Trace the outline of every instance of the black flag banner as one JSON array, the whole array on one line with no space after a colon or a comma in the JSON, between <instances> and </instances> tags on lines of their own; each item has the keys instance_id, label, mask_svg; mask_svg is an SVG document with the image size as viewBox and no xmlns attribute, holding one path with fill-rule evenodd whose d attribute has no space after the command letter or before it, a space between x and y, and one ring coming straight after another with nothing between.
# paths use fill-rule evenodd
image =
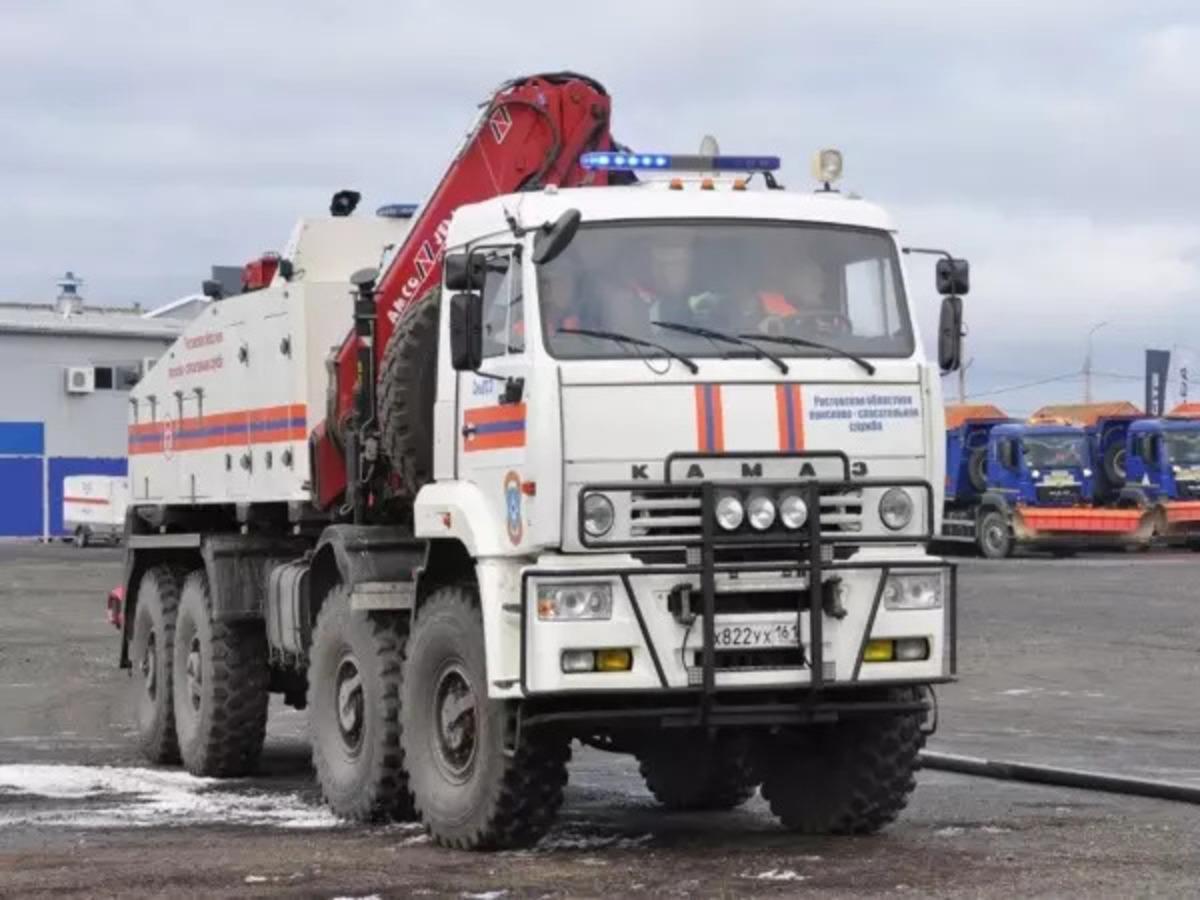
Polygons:
<instances>
[{"instance_id":1,"label":"black flag banner","mask_svg":"<svg viewBox=\"0 0 1200 900\"><path fill-rule=\"evenodd\" d=\"M1147 349L1145 360L1145 411L1148 416L1158 417L1165 414L1166 387L1170 362L1170 351Z\"/></svg>"}]
</instances>

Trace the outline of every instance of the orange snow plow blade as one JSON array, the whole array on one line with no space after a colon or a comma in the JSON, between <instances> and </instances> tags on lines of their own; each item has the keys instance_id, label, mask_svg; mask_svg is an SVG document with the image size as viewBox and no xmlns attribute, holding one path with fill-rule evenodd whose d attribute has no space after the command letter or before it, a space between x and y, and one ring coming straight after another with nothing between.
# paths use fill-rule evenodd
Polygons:
<instances>
[{"instance_id":1,"label":"orange snow plow blade","mask_svg":"<svg viewBox=\"0 0 1200 900\"><path fill-rule=\"evenodd\" d=\"M1200 522L1200 501L1170 501L1163 504L1167 523L1172 524L1179 523Z\"/></svg>"},{"instance_id":2,"label":"orange snow plow blade","mask_svg":"<svg viewBox=\"0 0 1200 900\"><path fill-rule=\"evenodd\" d=\"M1033 537L1037 533L1081 533L1101 535L1131 535L1138 530L1146 516L1144 512L1136 509L1042 508L1019 506L1016 511L1020 521L1014 524L1019 528L1031 533L1027 536Z\"/></svg>"}]
</instances>

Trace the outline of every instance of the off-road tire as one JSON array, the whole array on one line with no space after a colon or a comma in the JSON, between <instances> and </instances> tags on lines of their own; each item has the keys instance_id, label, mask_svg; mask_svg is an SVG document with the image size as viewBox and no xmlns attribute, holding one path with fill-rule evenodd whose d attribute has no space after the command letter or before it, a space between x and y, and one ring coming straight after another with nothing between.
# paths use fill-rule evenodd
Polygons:
<instances>
[{"instance_id":1,"label":"off-road tire","mask_svg":"<svg viewBox=\"0 0 1200 900\"><path fill-rule=\"evenodd\" d=\"M789 830L808 835L833 834L873 834L892 822L906 805L915 784L915 776L924 739L919 715L905 715L846 718L836 723L803 727L777 739L765 752L763 793L772 811ZM916 700L915 689L890 689L887 698L899 701Z\"/></svg>"},{"instance_id":2,"label":"off-road tire","mask_svg":"<svg viewBox=\"0 0 1200 900\"><path fill-rule=\"evenodd\" d=\"M524 731L514 737L510 705L487 698L484 634L477 592L473 587L454 586L437 589L421 607L406 647L401 709L402 743L416 809L434 841L443 846L471 850L523 847L536 843L551 826L562 801L571 744L566 737L541 731ZM447 730L467 744L447 750ZM458 753L461 758L451 761L447 753ZM453 699L445 700L456 687Z\"/></svg>"},{"instance_id":3,"label":"off-road tire","mask_svg":"<svg viewBox=\"0 0 1200 900\"><path fill-rule=\"evenodd\" d=\"M400 740L400 694L402 671L402 649L406 636L406 623L394 614L369 613L351 610L348 591L339 584L326 595L319 614L310 655L307 697L313 763L324 798L334 814L353 821L372 822L414 819ZM339 699L357 703L358 729L343 730L340 721ZM343 675L348 664L358 668L361 685L356 699L352 690L342 699Z\"/></svg>"},{"instance_id":4,"label":"off-road tire","mask_svg":"<svg viewBox=\"0 0 1200 900\"><path fill-rule=\"evenodd\" d=\"M989 559L1001 559L1010 557L1013 552L1013 539L1006 516L998 510L992 509L983 513L978 521L977 532L977 547L982 556Z\"/></svg>"},{"instance_id":5,"label":"off-road tire","mask_svg":"<svg viewBox=\"0 0 1200 900\"><path fill-rule=\"evenodd\" d=\"M981 493L987 490L987 447L979 447L972 450L968 458L968 479L973 489Z\"/></svg>"},{"instance_id":6,"label":"off-road tire","mask_svg":"<svg viewBox=\"0 0 1200 900\"><path fill-rule=\"evenodd\" d=\"M136 701L136 727L139 750L148 761L155 764L174 764L180 761L173 706L173 648L180 591L179 574L168 566L154 566L144 573L138 588L130 651Z\"/></svg>"},{"instance_id":7,"label":"off-road tire","mask_svg":"<svg viewBox=\"0 0 1200 900\"><path fill-rule=\"evenodd\" d=\"M433 413L437 378L438 320L441 290L435 288L423 296L407 310L389 339L385 349L379 383L379 416L383 449L394 471L399 473L403 483L400 489L403 495L411 497L433 477Z\"/></svg>"},{"instance_id":8,"label":"off-road tire","mask_svg":"<svg viewBox=\"0 0 1200 900\"><path fill-rule=\"evenodd\" d=\"M202 568L192 571L184 581L176 625L174 652L174 712L181 757L186 770L197 776L236 777L255 771L265 738L269 692L268 652L262 622L225 623L213 620L211 590L207 574Z\"/></svg>"},{"instance_id":9,"label":"off-road tire","mask_svg":"<svg viewBox=\"0 0 1200 900\"><path fill-rule=\"evenodd\" d=\"M706 741L703 735L686 735L675 738L665 738L638 752L639 769L648 789L662 806L674 811L729 810L741 805L754 795L758 784L745 743L728 736L721 736L713 741Z\"/></svg>"}]
</instances>

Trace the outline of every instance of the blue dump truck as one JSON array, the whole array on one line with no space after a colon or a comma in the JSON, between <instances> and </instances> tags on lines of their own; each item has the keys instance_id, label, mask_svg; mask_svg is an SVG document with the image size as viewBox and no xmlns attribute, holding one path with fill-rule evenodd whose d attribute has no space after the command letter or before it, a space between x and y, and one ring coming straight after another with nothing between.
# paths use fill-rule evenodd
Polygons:
<instances>
[{"instance_id":1,"label":"blue dump truck","mask_svg":"<svg viewBox=\"0 0 1200 900\"><path fill-rule=\"evenodd\" d=\"M1127 477L1122 496L1123 503L1147 510L1154 520L1156 534L1171 542L1185 543L1194 550L1200 550L1200 403L1178 406L1167 418L1135 420L1127 429Z\"/></svg>"},{"instance_id":2,"label":"blue dump truck","mask_svg":"<svg viewBox=\"0 0 1200 900\"><path fill-rule=\"evenodd\" d=\"M1042 411L1028 422L1011 419L993 405L947 406L946 505L941 537L945 540L973 543L985 558L1009 557L1017 546L1038 547L1064 555L1101 540L1148 544L1153 527L1139 509L1116 505L1095 507L1098 483L1094 453L1094 438L1085 427Z\"/></svg>"}]
</instances>

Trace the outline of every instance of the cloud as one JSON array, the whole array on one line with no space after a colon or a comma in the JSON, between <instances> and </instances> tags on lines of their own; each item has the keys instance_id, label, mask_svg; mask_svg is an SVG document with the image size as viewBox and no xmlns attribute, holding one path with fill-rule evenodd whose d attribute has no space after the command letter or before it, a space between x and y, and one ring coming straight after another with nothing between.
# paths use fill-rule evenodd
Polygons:
<instances>
[{"instance_id":1,"label":"cloud","mask_svg":"<svg viewBox=\"0 0 1200 900\"><path fill-rule=\"evenodd\" d=\"M1112 320L1096 351L1128 354L1187 329L1197 300L1200 235L1200 15L1191 3L992 0L971 3L871 0L824 5L746 0L734 10L711 0L644 4L633 13L543 4L520 11L493 4L376 1L352 9L278 2L242 5L235 16L213 5L143 4L121 15L112 4L10 4L0 36L0 187L9 209L0 224L0 297L43 299L66 267L84 273L92 299L153 304L193 290L212 262L235 263L283 242L296 216L323 212L334 189L363 189L368 204L419 200L432 188L483 100L500 80L534 70L573 68L599 77L614 95L614 131L641 149L693 149L703 134L715 132L725 150L780 153L789 187L804 189L810 152L832 144L846 150L848 186L893 209L908 241L947 246L973 260L974 289L967 303L978 376L1056 361L1052 350L1013 366L1013 347L1036 345L1078 358L1085 322ZM915 297L926 320L937 312L928 262L910 261Z\"/></svg>"}]
</instances>

